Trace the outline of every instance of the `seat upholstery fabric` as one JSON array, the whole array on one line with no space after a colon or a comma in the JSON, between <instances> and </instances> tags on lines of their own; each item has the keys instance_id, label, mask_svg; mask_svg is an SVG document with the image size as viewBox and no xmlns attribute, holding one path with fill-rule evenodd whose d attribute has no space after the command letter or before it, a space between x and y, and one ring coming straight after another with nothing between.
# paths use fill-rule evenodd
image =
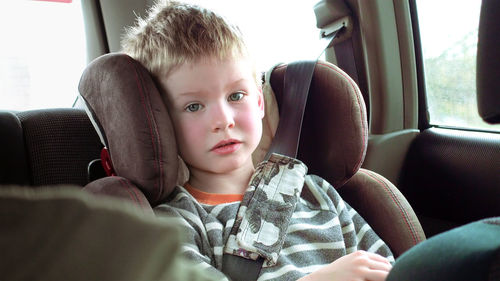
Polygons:
<instances>
[{"instance_id":1,"label":"seat upholstery fabric","mask_svg":"<svg viewBox=\"0 0 500 281\"><path fill-rule=\"evenodd\" d=\"M0 111L0 155L2 155L2 160L0 163L0 184L4 185L9 184L25 185L29 184L28 171L28 165L24 148L23 133L20 121L15 113L6 111Z\"/></svg>"},{"instance_id":2,"label":"seat upholstery fabric","mask_svg":"<svg viewBox=\"0 0 500 281\"><path fill-rule=\"evenodd\" d=\"M61 184L72 184L83 186L87 183L87 166L90 161L98 157L102 146L97 135L84 111L80 109L70 108L60 109L31 110L17 113L22 126L29 173L29 184L35 186Z\"/></svg>"},{"instance_id":3,"label":"seat upholstery fabric","mask_svg":"<svg viewBox=\"0 0 500 281\"><path fill-rule=\"evenodd\" d=\"M318 62L314 72L305 111L297 158L307 164L309 173L320 175L335 187L339 187L355 174L360 167L364 159L366 151L368 128L364 101L356 84L344 72L334 65L324 62ZM272 73L270 82L279 105L281 97L284 93L284 78L286 71L286 64L275 68Z\"/></svg>"},{"instance_id":4,"label":"seat upholstery fabric","mask_svg":"<svg viewBox=\"0 0 500 281\"><path fill-rule=\"evenodd\" d=\"M498 50L500 47L500 2L496 0L483 0L481 3L481 11L479 24L477 52L477 68L476 75L478 111L483 120L494 125L500 123L500 86L498 79L500 76L500 53Z\"/></svg>"}]
</instances>

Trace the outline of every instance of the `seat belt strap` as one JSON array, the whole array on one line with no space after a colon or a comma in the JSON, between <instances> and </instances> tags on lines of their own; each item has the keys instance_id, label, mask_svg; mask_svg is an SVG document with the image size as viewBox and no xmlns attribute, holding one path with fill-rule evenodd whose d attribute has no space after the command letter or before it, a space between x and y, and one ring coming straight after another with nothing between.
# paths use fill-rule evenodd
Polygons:
<instances>
[{"instance_id":1,"label":"seat belt strap","mask_svg":"<svg viewBox=\"0 0 500 281\"><path fill-rule=\"evenodd\" d=\"M280 121L274 138L265 159L268 159L272 153L277 153L295 158L297 155L303 117L308 96L310 86L315 66L317 61L299 61L288 64L285 74L284 92L281 103L280 110Z\"/></svg>"},{"instance_id":2,"label":"seat belt strap","mask_svg":"<svg viewBox=\"0 0 500 281\"><path fill-rule=\"evenodd\" d=\"M261 270L265 258L259 257L257 260L247 259L236 255L224 254L222 264L223 273L233 281L240 281L257 280Z\"/></svg>"},{"instance_id":3,"label":"seat belt strap","mask_svg":"<svg viewBox=\"0 0 500 281\"><path fill-rule=\"evenodd\" d=\"M359 83L358 74L355 61L354 49L353 44L352 37L337 44L333 45L337 62L337 66L347 73L357 84Z\"/></svg>"}]
</instances>

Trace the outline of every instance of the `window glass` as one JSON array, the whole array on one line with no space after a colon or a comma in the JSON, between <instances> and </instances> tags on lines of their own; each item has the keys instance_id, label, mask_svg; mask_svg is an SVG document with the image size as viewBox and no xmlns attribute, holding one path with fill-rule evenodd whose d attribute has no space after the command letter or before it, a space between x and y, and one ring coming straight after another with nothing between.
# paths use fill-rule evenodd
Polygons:
<instances>
[{"instance_id":1,"label":"window glass","mask_svg":"<svg viewBox=\"0 0 500 281\"><path fill-rule=\"evenodd\" d=\"M500 125L490 125L483 121L478 114L476 96L476 57L479 19L481 0L442 0L438 1L426 0L417 0L417 11L419 18L419 25L423 54L427 100L431 125L445 126L500 131Z\"/></svg>"},{"instance_id":2,"label":"window glass","mask_svg":"<svg viewBox=\"0 0 500 281\"><path fill-rule=\"evenodd\" d=\"M300 1L278 0L269 1L265 0L242 1L226 0L213 0L209 1L193 0L188 0L184 2L197 4L215 11L240 28L256 61L258 71L266 71L275 64L299 60L308 60L317 59L322 52L321 48L322 43L319 39L319 30L316 26L316 21L314 11L314 5L320 0L308 0Z\"/></svg>"},{"instance_id":3,"label":"window glass","mask_svg":"<svg viewBox=\"0 0 500 281\"><path fill-rule=\"evenodd\" d=\"M2 44L0 44L0 109L21 110L60 107L71 107L76 99L78 82L86 63L85 39L80 0L36 1L16 1L0 1L0 8L2 12L0 23L2 34Z\"/></svg>"}]
</instances>

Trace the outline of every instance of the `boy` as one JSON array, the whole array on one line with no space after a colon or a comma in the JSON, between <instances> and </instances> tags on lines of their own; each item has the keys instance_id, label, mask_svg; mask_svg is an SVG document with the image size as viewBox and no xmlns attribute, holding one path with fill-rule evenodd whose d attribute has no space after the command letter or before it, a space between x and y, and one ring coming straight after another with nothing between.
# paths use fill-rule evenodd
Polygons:
<instances>
[{"instance_id":1,"label":"boy","mask_svg":"<svg viewBox=\"0 0 500 281\"><path fill-rule=\"evenodd\" d=\"M239 31L213 12L199 7L174 2L158 3L151 11L148 18L139 22L123 41L124 51L144 65L154 76L160 86L174 126L179 153L189 169L189 180L182 186L177 186L166 203L159 206L155 210L158 216L176 217L185 228L186 240L182 250L186 256L222 279L228 279L221 273L223 254L235 255L249 259L265 258L258 280L384 280L391 267L390 261L394 260L388 248L354 210L343 202L332 186L317 176L306 175L307 167L298 160L275 154L254 168L251 155L258 146L262 133L262 119L264 115L264 100L259 80Z\"/></svg>"}]
</instances>

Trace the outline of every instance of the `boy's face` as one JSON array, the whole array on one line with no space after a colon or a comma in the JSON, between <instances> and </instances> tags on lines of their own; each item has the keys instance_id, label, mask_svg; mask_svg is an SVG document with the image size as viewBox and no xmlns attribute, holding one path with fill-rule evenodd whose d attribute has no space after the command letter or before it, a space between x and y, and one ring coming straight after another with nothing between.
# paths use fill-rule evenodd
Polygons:
<instances>
[{"instance_id":1,"label":"boy's face","mask_svg":"<svg viewBox=\"0 0 500 281\"><path fill-rule=\"evenodd\" d=\"M192 174L199 172L222 174L231 172L238 169L253 168L251 155L259 143L262 132L262 125L261 120L264 115L264 103L261 89L256 84L251 63L245 58L224 60L208 59L193 63L186 63L178 67L165 78L161 78L161 83L166 90L170 115L174 126L179 153L188 166Z\"/></svg>"}]
</instances>

